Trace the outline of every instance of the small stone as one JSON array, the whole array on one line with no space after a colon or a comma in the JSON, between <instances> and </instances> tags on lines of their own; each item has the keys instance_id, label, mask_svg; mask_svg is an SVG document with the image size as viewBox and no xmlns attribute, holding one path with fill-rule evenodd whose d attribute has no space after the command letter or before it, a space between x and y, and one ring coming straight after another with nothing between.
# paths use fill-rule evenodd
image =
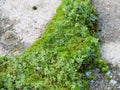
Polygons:
<instances>
[{"instance_id":1,"label":"small stone","mask_svg":"<svg viewBox=\"0 0 120 90\"><path fill-rule=\"evenodd\" d=\"M91 75L91 72L86 72L86 76L87 76Z\"/></svg>"},{"instance_id":2,"label":"small stone","mask_svg":"<svg viewBox=\"0 0 120 90\"><path fill-rule=\"evenodd\" d=\"M37 67L37 70L40 70L40 67Z\"/></svg>"},{"instance_id":3,"label":"small stone","mask_svg":"<svg viewBox=\"0 0 120 90\"><path fill-rule=\"evenodd\" d=\"M96 81L92 80L89 82L93 83Z\"/></svg>"},{"instance_id":4,"label":"small stone","mask_svg":"<svg viewBox=\"0 0 120 90\"><path fill-rule=\"evenodd\" d=\"M100 69L97 68L96 71L98 73L100 73Z\"/></svg>"},{"instance_id":5,"label":"small stone","mask_svg":"<svg viewBox=\"0 0 120 90\"><path fill-rule=\"evenodd\" d=\"M40 73L41 71L40 67L37 67L36 69L37 73Z\"/></svg>"},{"instance_id":6,"label":"small stone","mask_svg":"<svg viewBox=\"0 0 120 90\"><path fill-rule=\"evenodd\" d=\"M110 87L108 87L107 90L110 90Z\"/></svg>"},{"instance_id":7,"label":"small stone","mask_svg":"<svg viewBox=\"0 0 120 90\"><path fill-rule=\"evenodd\" d=\"M110 84L114 85L117 84L117 81L112 79L110 80Z\"/></svg>"},{"instance_id":8,"label":"small stone","mask_svg":"<svg viewBox=\"0 0 120 90\"><path fill-rule=\"evenodd\" d=\"M109 71L105 74L110 75L111 75L111 71Z\"/></svg>"},{"instance_id":9,"label":"small stone","mask_svg":"<svg viewBox=\"0 0 120 90\"><path fill-rule=\"evenodd\" d=\"M116 88L120 89L120 85Z\"/></svg>"}]
</instances>

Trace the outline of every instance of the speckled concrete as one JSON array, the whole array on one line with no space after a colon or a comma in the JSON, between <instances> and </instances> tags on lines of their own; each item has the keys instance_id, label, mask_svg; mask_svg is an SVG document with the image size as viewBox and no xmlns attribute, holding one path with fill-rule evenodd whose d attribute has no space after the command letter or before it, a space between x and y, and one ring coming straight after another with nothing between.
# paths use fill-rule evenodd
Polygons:
<instances>
[{"instance_id":1,"label":"speckled concrete","mask_svg":"<svg viewBox=\"0 0 120 90\"><path fill-rule=\"evenodd\" d=\"M39 37L40 37L43 31L45 26L55 13L57 8L61 2L61 0L0 0L0 40L2 36L7 30L12 31L14 31L20 39L20 41L18 45L16 46L8 45L10 46L4 45L1 41L0 44L0 55L4 55L10 52L11 51L15 54L19 54L27 48Z\"/></svg>"},{"instance_id":2,"label":"speckled concrete","mask_svg":"<svg viewBox=\"0 0 120 90\"><path fill-rule=\"evenodd\" d=\"M104 59L110 63L112 63L115 67L116 65L120 66L120 54L119 56L120 52L120 0L92 0L92 2L96 9L98 13L99 19L99 27L100 33L99 31L100 45L101 55L103 59Z\"/></svg>"},{"instance_id":3,"label":"speckled concrete","mask_svg":"<svg viewBox=\"0 0 120 90\"><path fill-rule=\"evenodd\" d=\"M97 11L99 19L99 28L98 35L100 40L99 44L101 53L101 57L109 63L109 70L106 74L110 76L110 80L107 80L105 76L106 75L102 73L97 70L93 70L92 73L96 78L96 80L91 82L91 81L89 82L90 88L92 90L120 90L120 0L91 0L92 2L92 3Z\"/></svg>"}]
</instances>

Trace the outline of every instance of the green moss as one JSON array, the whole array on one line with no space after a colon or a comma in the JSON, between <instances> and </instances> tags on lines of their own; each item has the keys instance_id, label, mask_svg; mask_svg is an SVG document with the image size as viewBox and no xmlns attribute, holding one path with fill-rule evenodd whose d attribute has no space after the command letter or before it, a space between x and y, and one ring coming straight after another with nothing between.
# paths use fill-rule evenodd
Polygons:
<instances>
[{"instance_id":1,"label":"green moss","mask_svg":"<svg viewBox=\"0 0 120 90\"><path fill-rule=\"evenodd\" d=\"M106 74L105 73L105 77L107 80L111 80L111 79L110 75Z\"/></svg>"},{"instance_id":2,"label":"green moss","mask_svg":"<svg viewBox=\"0 0 120 90\"><path fill-rule=\"evenodd\" d=\"M108 66L104 67L103 67L101 71L105 73L109 70Z\"/></svg>"},{"instance_id":3,"label":"green moss","mask_svg":"<svg viewBox=\"0 0 120 90\"><path fill-rule=\"evenodd\" d=\"M106 72L108 68L107 69L107 64L102 60L96 58L100 58L99 55L100 57L98 46L98 41L96 32L97 28L97 20L95 11L93 7L90 3L89 0L62 0L62 3L58 8L55 15L45 28L45 31L41 37L34 42L32 46L19 56L17 56L11 59L4 57L0 58L1 67L0 72L1 70L0 78L0 88L4 88L8 89L10 88L15 89L22 88L28 90L33 89L50 90L79 90L79 88L82 90L89 90L88 84L83 78L83 73L81 72L84 72L94 66L94 62L103 72ZM40 73L37 73L36 68L40 66Z\"/></svg>"},{"instance_id":4,"label":"green moss","mask_svg":"<svg viewBox=\"0 0 120 90\"><path fill-rule=\"evenodd\" d=\"M95 66L96 64L98 68L104 73L106 73L109 69L108 65L107 64L104 60L100 59L96 59L98 60L95 60Z\"/></svg>"},{"instance_id":5,"label":"green moss","mask_svg":"<svg viewBox=\"0 0 120 90\"><path fill-rule=\"evenodd\" d=\"M97 79L93 76L91 75L87 77L89 78L87 79L91 80L95 80Z\"/></svg>"}]
</instances>

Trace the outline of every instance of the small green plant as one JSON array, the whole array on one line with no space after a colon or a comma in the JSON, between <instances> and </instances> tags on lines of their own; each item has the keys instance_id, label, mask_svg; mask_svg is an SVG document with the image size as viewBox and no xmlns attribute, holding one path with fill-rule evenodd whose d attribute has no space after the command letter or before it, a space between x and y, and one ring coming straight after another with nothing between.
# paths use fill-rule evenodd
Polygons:
<instances>
[{"instance_id":1,"label":"small green plant","mask_svg":"<svg viewBox=\"0 0 120 90\"><path fill-rule=\"evenodd\" d=\"M95 80L97 79L93 76L91 75L87 77L89 78L87 79L91 80Z\"/></svg>"},{"instance_id":2,"label":"small green plant","mask_svg":"<svg viewBox=\"0 0 120 90\"><path fill-rule=\"evenodd\" d=\"M106 74L105 73L105 77L107 80L111 80L111 79L110 75Z\"/></svg>"},{"instance_id":3,"label":"small green plant","mask_svg":"<svg viewBox=\"0 0 120 90\"><path fill-rule=\"evenodd\" d=\"M104 60L100 59L96 59L98 60L95 60L95 66L96 64L98 68L104 73L106 73L109 69L107 64Z\"/></svg>"}]
</instances>

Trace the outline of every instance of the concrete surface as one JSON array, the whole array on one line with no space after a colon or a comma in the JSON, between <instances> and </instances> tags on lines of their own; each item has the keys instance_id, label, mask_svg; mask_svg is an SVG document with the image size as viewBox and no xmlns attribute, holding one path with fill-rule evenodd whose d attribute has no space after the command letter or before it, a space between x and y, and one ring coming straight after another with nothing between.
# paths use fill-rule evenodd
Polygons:
<instances>
[{"instance_id":1,"label":"concrete surface","mask_svg":"<svg viewBox=\"0 0 120 90\"><path fill-rule=\"evenodd\" d=\"M5 55L10 53L11 51L14 54L20 54L22 52L32 44L37 38L41 36L41 35L44 30L45 25L47 24L50 19L51 19L55 12L57 7L58 7L61 2L61 0L0 0L0 40L3 35L4 35L7 30L12 31L16 33L19 38L19 42L17 42L17 45L5 45L1 40L0 45L0 55Z\"/></svg>"},{"instance_id":2,"label":"concrete surface","mask_svg":"<svg viewBox=\"0 0 120 90\"><path fill-rule=\"evenodd\" d=\"M120 0L92 0L92 3L95 7L98 13L99 19L99 27L100 33L99 31L100 45L101 55L103 59L104 59L109 63L113 64L114 66L118 65L120 68Z\"/></svg>"}]
</instances>

